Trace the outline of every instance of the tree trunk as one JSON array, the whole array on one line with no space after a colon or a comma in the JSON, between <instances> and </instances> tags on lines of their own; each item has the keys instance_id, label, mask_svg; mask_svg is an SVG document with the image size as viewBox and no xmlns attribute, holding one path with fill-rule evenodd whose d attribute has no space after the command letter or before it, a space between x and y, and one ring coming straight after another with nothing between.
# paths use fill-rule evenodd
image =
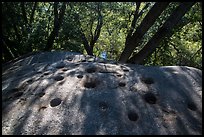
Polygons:
<instances>
[{"instance_id":1,"label":"tree trunk","mask_svg":"<svg viewBox=\"0 0 204 137\"><path fill-rule=\"evenodd\" d=\"M178 23L188 10L193 6L195 2L184 2L183 4L182 2L170 16L166 21L164 24L156 33L142 49L136 54L131 58L130 59L128 62L133 63L139 64L143 64L144 59L148 57L152 52L154 52L157 47L159 47L159 46L160 41L165 37L163 36L168 36L168 34L170 34L175 25Z\"/></svg>"},{"instance_id":2,"label":"tree trunk","mask_svg":"<svg viewBox=\"0 0 204 137\"><path fill-rule=\"evenodd\" d=\"M141 40L144 35L148 30L154 23L155 21L159 16L162 12L162 11L166 9L166 8L169 4L169 2L157 2L150 10L145 17L140 25L136 30L131 37L127 37L126 40L125 47L120 57L119 61L122 62L126 62L134 50L136 46L137 48L138 46L138 44L140 40Z\"/></svg>"},{"instance_id":3,"label":"tree trunk","mask_svg":"<svg viewBox=\"0 0 204 137\"><path fill-rule=\"evenodd\" d=\"M87 39L85 36L85 35L82 31L81 29L81 35L83 44L86 51L88 55L93 55L93 48L92 50Z\"/></svg>"},{"instance_id":4,"label":"tree trunk","mask_svg":"<svg viewBox=\"0 0 204 137\"><path fill-rule=\"evenodd\" d=\"M101 30L103 23L103 17L101 13L101 3L98 3L97 8L98 15L98 19L96 28L93 35L92 30L91 31L91 37L90 44L84 34L82 28L81 31L81 35L84 47L88 55L92 55L93 57L93 48L100 35ZM77 20L79 23L80 25L80 21L78 17L77 16ZM93 23L91 20L91 25L93 25ZM91 30L92 28L94 26L91 26Z\"/></svg>"},{"instance_id":5,"label":"tree trunk","mask_svg":"<svg viewBox=\"0 0 204 137\"><path fill-rule=\"evenodd\" d=\"M44 50L44 51L48 51L51 50L56 36L58 36L58 34L60 27L62 23L65 12L66 7L66 3L63 3L62 7L61 8L59 15L57 10L58 4L58 2L55 2L54 5L54 26L53 30L48 38L46 46Z\"/></svg>"},{"instance_id":6,"label":"tree trunk","mask_svg":"<svg viewBox=\"0 0 204 137\"><path fill-rule=\"evenodd\" d=\"M101 30L103 22L102 16L100 12L100 9L98 9L98 19L97 26L94 33L93 39L91 39L90 46L92 49L94 45L98 39L100 35Z\"/></svg>"}]
</instances>

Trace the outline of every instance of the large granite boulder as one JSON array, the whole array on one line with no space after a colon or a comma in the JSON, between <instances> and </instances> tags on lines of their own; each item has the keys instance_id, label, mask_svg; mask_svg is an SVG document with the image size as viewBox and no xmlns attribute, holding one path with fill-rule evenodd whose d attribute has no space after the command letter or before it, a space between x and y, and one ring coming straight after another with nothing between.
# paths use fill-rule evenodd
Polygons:
<instances>
[{"instance_id":1,"label":"large granite boulder","mask_svg":"<svg viewBox=\"0 0 204 137\"><path fill-rule=\"evenodd\" d=\"M122 64L112 61L108 61L101 59L70 52L58 52L45 52L31 55L9 63L2 67L2 134L6 135L11 134L15 135L20 134L58 134L62 135L75 134L89 135L93 134L128 135L159 135L202 134L202 71L195 68L184 66L165 66L161 67L155 66L145 66L129 64Z\"/></svg>"}]
</instances>

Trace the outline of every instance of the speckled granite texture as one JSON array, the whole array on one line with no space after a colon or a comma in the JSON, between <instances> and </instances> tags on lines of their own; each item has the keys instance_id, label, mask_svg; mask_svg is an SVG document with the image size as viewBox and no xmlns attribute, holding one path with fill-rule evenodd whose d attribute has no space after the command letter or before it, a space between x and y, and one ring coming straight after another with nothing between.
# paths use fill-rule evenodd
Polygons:
<instances>
[{"instance_id":1,"label":"speckled granite texture","mask_svg":"<svg viewBox=\"0 0 204 137\"><path fill-rule=\"evenodd\" d=\"M48 135L117 135L181 135L185 134L187 135L202 134L202 71L195 68L184 66L165 66L161 67L155 66L145 66L129 64L122 64L112 61L106 61L101 59L69 52L44 52L28 56L10 63L2 67L2 135L9 135L29 134Z\"/></svg>"}]
</instances>

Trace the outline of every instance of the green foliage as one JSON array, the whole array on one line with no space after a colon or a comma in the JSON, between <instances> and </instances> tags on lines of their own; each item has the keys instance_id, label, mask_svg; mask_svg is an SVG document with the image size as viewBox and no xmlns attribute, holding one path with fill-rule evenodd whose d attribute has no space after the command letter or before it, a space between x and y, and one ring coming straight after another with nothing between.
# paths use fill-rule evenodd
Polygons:
<instances>
[{"instance_id":1,"label":"green foliage","mask_svg":"<svg viewBox=\"0 0 204 137\"><path fill-rule=\"evenodd\" d=\"M13 58L32 51L39 51L43 50L47 42L47 40L54 27L54 2L38 2L34 15L33 22L29 23L25 22L20 2L2 2L2 35L10 41L5 44L9 52L6 52L6 49L3 50L2 57L3 61L6 61L10 60L9 55L10 53ZM183 18L173 31L170 37L165 38L160 44L161 47L156 50L150 57L146 59L146 65L185 65L202 68L202 38L202 11L200 3L196 3L191 9ZM93 49L94 55L99 56L105 51L108 59L118 60L124 48L128 30L130 29L133 18L133 14L135 10L136 4L135 2L102 2L102 7L101 11L103 18L103 24L100 35ZM95 30L97 25L97 2L73 2L71 3L67 3L67 6L62 24L59 30L59 33L54 42L53 49L58 50L74 51L75 52L86 53L82 42L81 31L83 31L87 39L90 41L91 37ZM140 44L140 46L135 49L135 54L146 44L162 25L172 12L178 5L178 3L172 2L156 21L152 27L148 30ZM34 4L34 2L24 2L27 20L30 20ZM150 5L138 19L135 26L138 27L146 15L155 2L149 2ZM140 10L142 10L147 3L148 2L141 2ZM59 6L63 3L59 2ZM80 22L76 20L79 18Z\"/></svg>"}]
</instances>

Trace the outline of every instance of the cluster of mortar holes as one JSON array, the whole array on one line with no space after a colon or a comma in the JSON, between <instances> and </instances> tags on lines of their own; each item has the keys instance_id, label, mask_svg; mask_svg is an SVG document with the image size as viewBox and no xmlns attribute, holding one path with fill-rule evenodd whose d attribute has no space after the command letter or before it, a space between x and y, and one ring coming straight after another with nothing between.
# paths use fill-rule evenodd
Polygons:
<instances>
[{"instance_id":1,"label":"cluster of mortar holes","mask_svg":"<svg viewBox=\"0 0 204 137\"><path fill-rule=\"evenodd\" d=\"M57 76L56 77L55 75L54 80L59 81L63 80L65 78L63 76L59 75Z\"/></svg>"},{"instance_id":2,"label":"cluster of mortar holes","mask_svg":"<svg viewBox=\"0 0 204 137\"><path fill-rule=\"evenodd\" d=\"M101 111L106 111L108 108L108 106L106 102L99 102L99 107Z\"/></svg>"},{"instance_id":3,"label":"cluster of mortar holes","mask_svg":"<svg viewBox=\"0 0 204 137\"><path fill-rule=\"evenodd\" d=\"M196 111L197 109L197 108L195 104L195 103L192 102L188 102L187 105L188 109L193 110L191 111Z\"/></svg>"},{"instance_id":4,"label":"cluster of mortar holes","mask_svg":"<svg viewBox=\"0 0 204 137\"><path fill-rule=\"evenodd\" d=\"M94 81L88 81L90 82L85 81L84 83L84 87L89 88L95 88L96 86L96 82Z\"/></svg>"},{"instance_id":5,"label":"cluster of mortar holes","mask_svg":"<svg viewBox=\"0 0 204 137\"><path fill-rule=\"evenodd\" d=\"M148 77L140 79L146 84L153 84L154 82L153 78Z\"/></svg>"},{"instance_id":6,"label":"cluster of mortar holes","mask_svg":"<svg viewBox=\"0 0 204 137\"><path fill-rule=\"evenodd\" d=\"M96 67L90 67L86 69L86 72L91 73L97 72L96 71Z\"/></svg>"},{"instance_id":7,"label":"cluster of mortar holes","mask_svg":"<svg viewBox=\"0 0 204 137\"><path fill-rule=\"evenodd\" d=\"M150 104L156 104L157 100L156 96L152 93L147 93L143 96L145 101Z\"/></svg>"},{"instance_id":8,"label":"cluster of mortar holes","mask_svg":"<svg viewBox=\"0 0 204 137\"><path fill-rule=\"evenodd\" d=\"M132 121L136 122L137 121L139 117L137 113L132 111L131 110L128 114L128 117L130 121Z\"/></svg>"},{"instance_id":9,"label":"cluster of mortar holes","mask_svg":"<svg viewBox=\"0 0 204 137\"><path fill-rule=\"evenodd\" d=\"M125 87L126 85L126 83L124 82L119 82L118 86L119 85L121 87Z\"/></svg>"},{"instance_id":10,"label":"cluster of mortar holes","mask_svg":"<svg viewBox=\"0 0 204 137\"><path fill-rule=\"evenodd\" d=\"M62 100L59 98L54 98L56 99L52 99L50 102L50 106L52 107L55 107L59 105L60 105Z\"/></svg>"},{"instance_id":11,"label":"cluster of mortar holes","mask_svg":"<svg viewBox=\"0 0 204 137\"><path fill-rule=\"evenodd\" d=\"M82 77L83 79L83 75L77 75L77 78L81 79Z\"/></svg>"}]
</instances>

